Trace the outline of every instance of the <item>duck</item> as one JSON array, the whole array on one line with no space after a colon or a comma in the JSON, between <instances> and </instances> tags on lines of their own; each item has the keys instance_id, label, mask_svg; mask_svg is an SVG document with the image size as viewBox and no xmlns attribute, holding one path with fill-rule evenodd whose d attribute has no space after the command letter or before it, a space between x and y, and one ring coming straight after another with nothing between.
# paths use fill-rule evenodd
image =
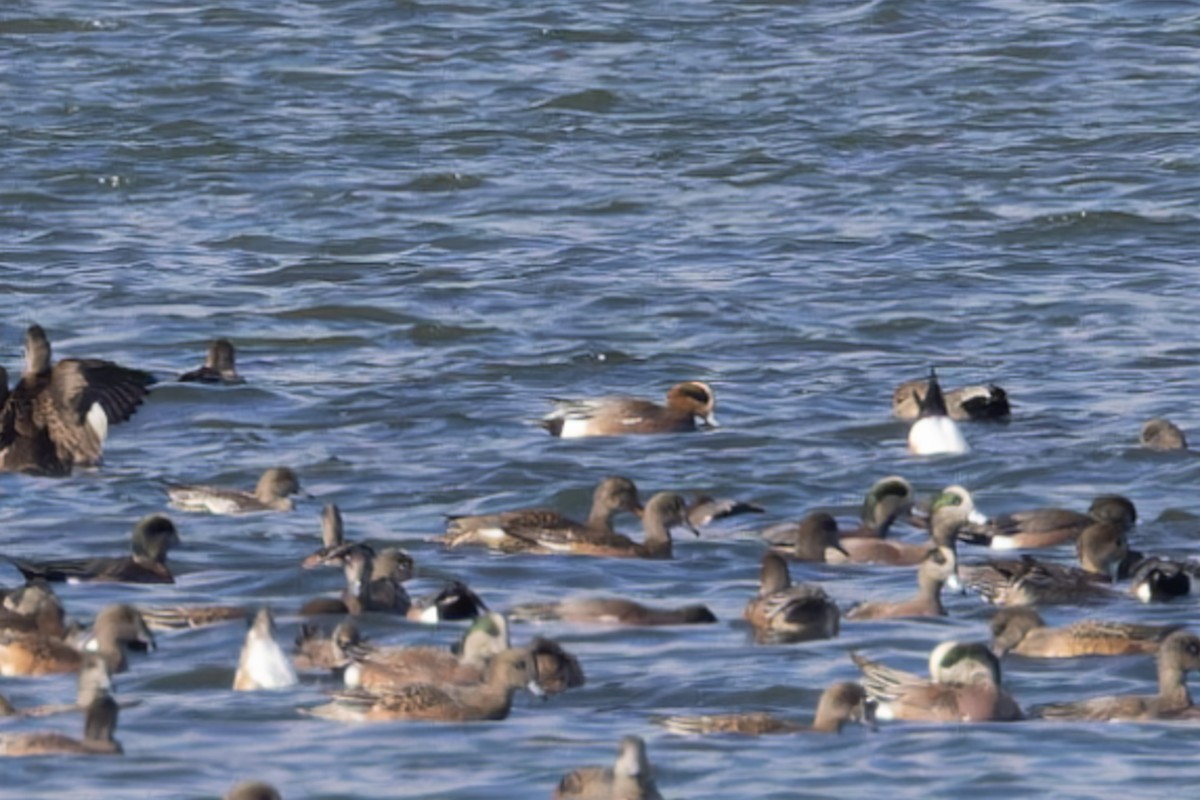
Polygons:
<instances>
[{"instance_id":1,"label":"duck","mask_svg":"<svg viewBox=\"0 0 1200 800\"><path fill-rule=\"evenodd\" d=\"M532 639L528 648L534 660L539 684L546 695L558 694L572 688L583 687L587 679L577 657L566 650L555 640L537 636Z\"/></svg>"},{"instance_id":2,"label":"duck","mask_svg":"<svg viewBox=\"0 0 1200 800\"><path fill-rule=\"evenodd\" d=\"M97 653L85 653L78 673L76 702L67 704L54 704L26 707L17 710L4 698L0 696L0 717L31 718L54 715L87 709L101 692L112 692L113 684L106 660Z\"/></svg>"},{"instance_id":3,"label":"duck","mask_svg":"<svg viewBox=\"0 0 1200 800\"><path fill-rule=\"evenodd\" d=\"M234 677L233 686L234 691L276 690L295 686L299 681L290 660L276 640L274 620L269 608L263 607L257 613L247 632Z\"/></svg>"},{"instance_id":4,"label":"duck","mask_svg":"<svg viewBox=\"0 0 1200 800\"><path fill-rule=\"evenodd\" d=\"M1177 630L1162 640L1157 653L1158 691L1156 695L1128 695L1096 697L1080 701L1050 704L1034 709L1036 715L1049 720L1088 720L1133 721L1182 719L1200 719L1200 709L1193 705L1186 683L1186 673L1200 670L1200 637L1188 630Z\"/></svg>"},{"instance_id":5,"label":"duck","mask_svg":"<svg viewBox=\"0 0 1200 800\"><path fill-rule=\"evenodd\" d=\"M305 604L301 611L303 615L323 614L349 614L358 615L369 612L382 612L406 615L412 607L412 601L402 582L412 575L412 560L400 551L390 552L384 551L377 556L375 549L364 543L349 543L332 551L325 557L328 563L342 563L346 585L340 599L320 598Z\"/></svg>"},{"instance_id":6,"label":"duck","mask_svg":"<svg viewBox=\"0 0 1200 800\"><path fill-rule=\"evenodd\" d=\"M273 786L264 782L256 781L245 781L237 784L225 794L223 800L282 800L282 794Z\"/></svg>"},{"instance_id":7,"label":"duck","mask_svg":"<svg viewBox=\"0 0 1200 800\"><path fill-rule=\"evenodd\" d=\"M850 657L863 673L865 691L877 703L876 714L877 719L934 722L966 722L1011 721L1022 719L1024 714L1014 699L1002 688L1000 663L996 656L983 644L948 641L939 644L930 654L930 679L883 665L852 652Z\"/></svg>"},{"instance_id":8,"label":"duck","mask_svg":"<svg viewBox=\"0 0 1200 800\"><path fill-rule=\"evenodd\" d=\"M553 552L538 543L544 539L551 541L602 541L614 536L613 517L622 510L641 517L643 510L635 483L623 476L609 476L602 480L595 489L590 514L585 522L577 522L552 509L531 508L486 515L464 515L448 517L444 540L447 546L480 545L508 552Z\"/></svg>"},{"instance_id":9,"label":"duck","mask_svg":"<svg viewBox=\"0 0 1200 800\"><path fill-rule=\"evenodd\" d=\"M854 527L839 527L835 519L834 526L841 539L858 538L868 538L875 539L886 538L894 521L912 511L914 499L913 487L908 481L899 475L891 475L878 480L868 490L865 496L859 520ZM788 522L774 525L764 530L760 536L773 545L786 546L794 541L799 529L809 517L816 518L819 513L833 520L831 515L819 511L811 513L799 522ZM824 519L820 517L822 525L826 525Z\"/></svg>"},{"instance_id":10,"label":"duck","mask_svg":"<svg viewBox=\"0 0 1200 800\"><path fill-rule=\"evenodd\" d=\"M970 449L958 425L948 414L944 397L934 369L931 368L927 391L923 397L914 393L914 397L920 405L920 411L918 417L911 427L908 436L909 451L915 455L967 454Z\"/></svg>"},{"instance_id":11,"label":"duck","mask_svg":"<svg viewBox=\"0 0 1200 800\"><path fill-rule=\"evenodd\" d=\"M1133 502L1123 495L1107 494L1095 497L1086 513L1060 508L1041 508L998 515L983 523L970 525L960 533L960 540L972 544L983 545L996 550L1031 549L1050 547L1076 540L1085 529L1098 522L1107 523L1128 531L1137 523L1137 513Z\"/></svg>"},{"instance_id":12,"label":"duck","mask_svg":"<svg viewBox=\"0 0 1200 800\"><path fill-rule=\"evenodd\" d=\"M52 755L119 755L123 753L121 746L114 738L119 710L117 703L107 691L102 691L91 701L86 710L83 740L78 740L53 732L8 733L0 734L0 756L17 757Z\"/></svg>"},{"instance_id":13,"label":"duck","mask_svg":"<svg viewBox=\"0 0 1200 800\"><path fill-rule=\"evenodd\" d=\"M1129 552L1125 534L1119 527L1104 523L1095 523L1082 533L1075 544L1081 568L1043 562L1026 555L1019 560L994 560L977 565L965 566L960 571L965 584L976 591L988 602L998 606L1033 606L1049 604L1095 603L1113 599L1118 595L1111 589Z\"/></svg>"},{"instance_id":14,"label":"duck","mask_svg":"<svg viewBox=\"0 0 1200 800\"><path fill-rule=\"evenodd\" d=\"M648 759L644 740L636 736L624 736L619 743L617 759L612 767L590 766L578 768L564 775L552 795L553 800L652 800L663 800L653 777L653 771Z\"/></svg>"},{"instance_id":15,"label":"duck","mask_svg":"<svg viewBox=\"0 0 1200 800\"><path fill-rule=\"evenodd\" d=\"M201 628L243 620L247 619L248 613L246 608L239 606L211 605L200 605L194 606L178 605L176 606L141 606L140 611L147 625L151 630L166 631Z\"/></svg>"},{"instance_id":16,"label":"duck","mask_svg":"<svg viewBox=\"0 0 1200 800\"><path fill-rule=\"evenodd\" d=\"M343 675L347 688L359 688L379 692L414 683L433 683L442 682L467 685L483 681L485 665L491 658L510 647L508 620L496 611L479 616L462 637L457 653L437 647L401 647L385 648L356 641L347 645L337 642L348 664Z\"/></svg>"},{"instance_id":17,"label":"duck","mask_svg":"<svg viewBox=\"0 0 1200 800\"><path fill-rule=\"evenodd\" d=\"M840 613L837 605L819 586L808 584L792 585L786 561L775 552L768 552L763 557L760 570L760 590L744 609L744 617L753 627L759 642L794 642L833 638L839 634Z\"/></svg>"},{"instance_id":18,"label":"duck","mask_svg":"<svg viewBox=\"0 0 1200 800\"><path fill-rule=\"evenodd\" d=\"M670 716L657 720L671 732L679 734L731 734L752 736L809 732L814 733L839 734L847 723L854 722L873 727L875 703L868 698L864 688L856 682L841 682L827 688L821 695L812 724L804 725L764 712L747 712L693 716Z\"/></svg>"},{"instance_id":19,"label":"duck","mask_svg":"<svg viewBox=\"0 0 1200 800\"><path fill-rule=\"evenodd\" d=\"M52 365L50 343L42 327L33 324L25 333L25 371L10 392L7 385L7 373L0 372L0 471L16 471L56 476L68 475L74 467L99 467L109 427L128 420L142 403L156 379L149 373L97 359L63 359Z\"/></svg>"},{"instance_id":20,"label":"duck","mask_svg":"<svg viewBox=\"0 0 1200 800\"><path fill-rule=\"evenodd\" d=\"M709 428L717 427L715 412L715 395L710 385L699 381L687 381L674 384L667 393L665 407L648 400L634 397L614 396L577 400L551 399L555 409L541 420L541 426L554 437L571 438L641 434L659 434L696 431L698 419Z\"/></svg>"},{"instance_id":21,"label":"duck","mask_svg":"<svg viewBox=\"0 0 1200 800\"><path fill-rule=\"evenodd\" d=\"M793 539L786 546L781 543L771 545L771 551L792 560L816 563L825 563L836 559L835 552L849 558L849 554L841 542L837 523L833 516L825 512L816 511L808 513L796 526L789 526L794 532Z\"/></svg>"},{"instance_id":22,"label":"duck","mask_svg":"<svg viewBox=\"0 0 1200 800\"><path fill-rule=\"evenodd\" d=\"M210 341L204 365L180 375L177 380L181 382L195 382L209 384L235 385L245 383L244 379L238 374L235 364L235 348L229 340L223 338Z\"/></svg>"},{"instance_id":23,"label":"duck","mask_svg":"<svg viewBox=\"0 0 1200 800\"><path fill-rule=\"evenodd\" d=\"M292 660L294 668L299 671L310 672L331 672L345 668L350 660L349 652L367 644L358 628L351 619L347 618L338 623L330 635L326 635L320 627L306 624L302 625L296 637Z\"/></svg>"},{"instance_id":24,"label":"duck","mask_svg":"<svg viewBox=\"0 0 1200 800\"><path fill-rule=\"evenodd\" d=\"M1091 620L1080 621L1061 628L1050 627L1034 609L1023 607L1000 608L991 618L989 624L992 636L992 650L999 658L1010 653L1027 658L1072 658L1084 656L1113 656L1155 653L1164 639L1182 626L1175 625L1151 625Z\"/></svg>"},{"instance_id":25,"label":"duck","mask_svg":"<svg viewBox=\"0 0 1200 800\"><path fill-rule=\"evenodd\" d=\"M971 421L994 420L1007 418L1011 411L1006 391L997 385L989 383L958 388L943 393L948 415L956 421ZM921 379L903 382L893 392L892 409L894 417L908 421L917 419L920 414L919 398L928 391L928 380Z\"/></svg>"},{"instance_id":26,"label":"duck","mask_svg":"<svg viewBox=\"0 0 1200 800\"><path fill-rule=\"evenodd\" d=\"M338 505L334 503L327 503L323 506L322 515L322 547L304 558L300 566L305 569L312 569L320 566L324 566L337 561L336 554L340 554L341 550L345 544L344 525L343 519Z\"/></svg>"},{"instance_id":27,"label":"duck","mask_svg":"<svg viewBox=\"0 0 1200 800\"><path fill-rule=\"evenodd\" d=\"M142 518L134 527L131 539L131 555L120 557L106 557L86 559L67 559L48 561L36 561L5 556L23 575L27 581L40 580L48 581L150 583L174 583L174 578L166 562L169 549L181 543L175 524L165 515L153 514Z\"/></svg>"},{"instance_id":28,"label":"duck","mask_svg":"<svg viewBox=\"0 0 1200 800\"><path fill-rule=\"evenodd\" d=\"M437 624L441 622L474 619L487 611L487 605L476 592L460 580L452 579L444 582L440 588L414 601L406 615L409 620L426 624Z\"/></svg>"},{"instance_id":29,"label":"duck","mask_svg":"<svg viewBox=\"0 0 1200 800\"><path fill-rule=\"evenodd\" d=\"M130 605L119 604L106 607L97 615L90 634L83 643L82 650L75 648L62 639L41 634L0 634L0 676L34 676L78 672L85 663L85 652L95 652L104 659L111 675L124 672L128 666L126 649L151 650L155 648L155 640L138 610Z\"/></svg>"},{"instance_id":30,"label":"duck","mask_svg":"<svg viewBox=\"0 0 1200 800\"><path fill-rule=\"evenodd\" d=\"M577 597L555 602L522 604L509 609L509 618L515 621L561 621L577 624L592 624L639 627L699 624L709 624L717 622L717 618L707 606L699 604L670 608L648 606L626 598L616 597Z\"/></svg>"},{"instance_id":31,"label":"duck","mask_svg":"<svg viewBox=\"0 0 1200 800\"><path fill-rule=\"evenodd\" d=\"M1154 418L1145 422L1141 429L1139 437L1140 444L1147 449L1162 451L1188 449L1186 437L1183 431L1171 421L1163 418Z\"/></svg>"},{"instance_id":32,"label":"duck","mask_svg":"<svg viewBox=\"0 0 1200 800\"><path fill-rule=\"evenodd\" d=\"M514 694L522 688L537 696L544 694L538 680L535 662L528 650L523 648L510 648L494 656L486 667L484 680L478 684L456 685L441 683L413 683L379 694L357 690L336 694L332 703L307 710L309 714L339 721L371 721L416 720L454 722L501 720L507 717L511 709Z\"/></svg>"},{"instance_id":33,"label":"duck","mask_svg":"<svg viewBox=\"0 0 1200 800\"><path fill-rule=\"evenodd\" d=\"M1160 602L1192 594L1200 574L1200 564L1190 561L1182 561L1154 556L1136 560L1131 569L1131 580L1130 593L1143 603Z\"/></svg>"},{"instance_id":34,"label":"duck","mask_svg":"<svg viewBox=\"0 0 1200 800\"><path fill-rule=\"evenodd\" d=\"M867 601L851 607L846 613L846 619L860 621L898 618L903 617L946 616L947 612L941 600L942 586L947 586L953 590L961 590L957 572L957 556L952 548L943 546L930 549L918 567L918 592L914 597L899 601Z\"/></svg>"},{"instance_id":35,"label":"duck","mask_svg":"<svg viewBox=\"0 0 1200 800\"><path fill-rule=\"evenodd\" d=\"M751 513L758 514L766 513L766 509L762 506L748 501L744 501L732 498L719 498L706 494L696 494L688 505L688 520L695 528L704 528L720 520Z\"/></svg>"},{"instance_id":36,"label":"duck","mask_svg":"<svg viewBox=\"0 0 1200 800\"><path fill-rule=\"evenodd\" d=\"M52 638L63 638L68 633L63 606L49 583L40 579L34 579L24 586L9 593L0 606L0 634L37 634Z\"/></svg>"},{"instance_id":37,"label":"duck","mask_svg":"<svg viewBox=\"0 0 1200 800\"><path fill-rule=\"evenodd\" d=\"M286 467L275 467L264 471L253 492L243 490L201 485L171 485L166 488L172 507L189 512L205 512L222 515L234 515L268 511L287 512L293 510L294 503L290 496L302 493L300 483L295 471Z\"/></svg>"},{"instance_id":38,"label":"duck","mask_svg":"<svg viewBox=\"0 0 1200 800\"><path fill-rule=\"evenodd\" d=\"M956 550L956 543L962 531L970 525L986 522L987 517L977 510L971 493L963 486L953 485L943 489L932 501L929 519L930 539L923 542L912 542L864 537L841 538L839 543L844 554L826 551L830 563L858 563L881 564L896 566L915 566L920 564L931 547L948 547Z\"/></svg>"}]
</instances>

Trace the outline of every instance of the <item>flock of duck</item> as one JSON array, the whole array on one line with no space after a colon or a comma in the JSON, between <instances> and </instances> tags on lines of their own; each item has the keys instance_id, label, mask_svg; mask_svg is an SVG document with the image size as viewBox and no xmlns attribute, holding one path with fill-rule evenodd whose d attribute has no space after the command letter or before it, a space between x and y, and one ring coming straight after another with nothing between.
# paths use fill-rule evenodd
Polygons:
<instances>
[{"instance_id":1,"label":"flock of duck","mask_svg":"<svg viewBox=\"0 0 1200 800\"><path fill-rule=\"evenodd\" d=\"M1199 718L1184 677L1200 667L1200 637L1180 627L1085 619L1057 629L1047 626L1036 609L1048 605L1092 605L1119 598L1125 580L1133 597L1148 604L1191 592L1198 565L1140 554L1127 541L1138 517L1133 502L1119 495L1100 495L1086 512L1047 507L986 518L963 486L947 486L928 502L919 501L907 480L891 475L876 482L866 493L860 520L848 527L822 511L764 530L759 590L743 611L759 642L799 642L837 637L844 622L944 616L943 592L973 590L998 608L990 622L991 642L941 642L929 656L929 676L911 674L852 652L863 679L826 688L809 725L765 712L660 716L655 721L678 734L838 733L846 723L899 720L952 723L1025 719L1174 720ZM313 598L300 613L342 618L331 632L305 625L291 655L277 643L271 612L261 608L251 619L233 684L238 691L294 686L298 672L328 672L346 684L325 703L300 712L333 720L500 720L509 714L516 691L552 695L584 684L584 669L575 656L544 636L514 646L509 621L557 620L570 625L672 626L717 622L706 606L652 607L624 597L571 597L491 612L468 586L453 580L428 597L412 599L403 584L414 575L414 560L401 549L345 540L340 511L329 503L322 515L323 546L303 559L304 568L338 567L347 584L340 596ZM0 734L0 755L120 754L112 676L131 667L128 652L154 648L154 632L247 619L246 609L226 606L106 606L88 628L69 624L53 583L84 581L173 583L167 555L180 538L169 516L154 513L135 523L129 555L39 562L7 554L27 583L4 592L0 615L0 676L78 675L77 704L14 709L0 697L0 712L19 719L83 709L84 738L37 732ZM151 374L94 358L53 361L46 333L35 324L26 331L26 369L12 389L0 368L0 470L66 476L76 467L98 467L109 428L130 418L156 381ZM553 509L533 508L447 518L445 547L479 547L507 553L653 559L672 558L672 530L697 531L719 518L764 510L750 503L660 491L643 503L632 480L614 475L597 484L589 517L579 522ZM1157 694L1078 699L1025 710L1001 683L1001 658L1016 656L1031 659L1144 654L1158 659ZM688 381L672 386L663 405L629 396L557 401L542 425L556 437L681 434L716 425L714 390L704 382ZM1006 393L993 385L943 392L932 370L928 379L901 384L893 396L893 414L912 421L908 445L914 454L961 453L969 450L960 422L1004 418L1010 411ZM843 611L819 584L792 582L788 563L873 564L915 569L915 592L910 598L865 600ZM169 503L179 511L232 514L290 512L301 481L287 466L268 469L253 491L206 486L168 486ZM660 798L642 738L622 738L613 764L569 771L552 791L554 798ZM354 619L364 613L397 614L421 622L471 621L457 649L385 646L361 635ZM205 365L177 379L217 384L240 383L231 343L212 342ZM1074 546L1079 566L1069 567L1029 555L967 561L959 558L963 544L1002 552ZM1155 419L1143 426L1142 443L1154 449L1186 449L1185 435L1167 420ZM273 786L251 781L234 787L225 797L237 800L280 798ZM640 516L644 534L640 541L617 532L613 520L622 513ZM899 521L926 532L913 541L890 536Z\"/></svg>"}]
</instances>

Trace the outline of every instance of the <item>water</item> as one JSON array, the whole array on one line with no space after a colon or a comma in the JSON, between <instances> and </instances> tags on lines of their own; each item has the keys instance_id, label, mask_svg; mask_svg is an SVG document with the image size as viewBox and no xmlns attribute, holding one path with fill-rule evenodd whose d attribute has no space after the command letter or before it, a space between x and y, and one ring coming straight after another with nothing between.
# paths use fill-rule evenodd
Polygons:
<instances>
[{"instance_id":1,"label":"water","mask_svg":"<svg viewBox=\"0 0 1200 800\"><path fill-rule=\"evenodd\" d=\"M1054 792L1061 796L1126 797L1151 780L1196 781L1194 727L1143 725L890 726L835 738L681 739L651 725L652 713L768 707L806 720L822 686L855 677L850 648L917 670L940 639L984 637L987 612L975 598L952 598L948 621L848 624L838 641L755 647L739 613L754 589L761 546L745 522L678 543L672 563L623 563L446 552L434 540L445 514L547 503L581 515L599 476L626 473L647 493L670 487L754 499L771 511L762 526L825 505L851 511L874 478L900 472L924 492L963 482L987 513L1055 503L1083 509L1098 492L1122 491L1138 503L1144 549L1185 555L1193 548L1195 458L1137 450L1140 422L1161 413L1193 432L1200 353L1190 337L1200 285L1194 266L1200 156L1195 137L1200 17L1193 3L1135 2L766 2L455 4L338 0L260 4L12 1L0 13L0 364L16 369L24 326L42 323L60 356L101 356L170 376L197 364L210 337L233 338L248 385L228 389L162 384L132 422L114 430L103 469L61 481L0 475L0 547L30 557L119 553L136 518L163 507L163 480L251 484L267 465L293 465L314 497L293 514L233 519L176 515L184 541L175 587L66 587L68 612L85 619L108 601L270 603L290 639L302 600L338 588L339 576L298 569L317 539L320 503L339 502L351 535L407 547L422 569L415 592L450 574L469 580L495 609L586 589L711 606L723 622L706 628L633 631L542 626L581 657L590 685L542 704L521 696L509 721L471 726L344 726L298 716L295 708L321 702L327 683L312 680L293 691L240 695L229 691L243 630L238 625L167 635L118 682L120 697L142 701L120 717L125 758L6 763L3 797L212 797L251 775L275 782L288 798L501 798L546 796L567 768L611 761L621 734L645 735L666 797L853 796L887 785L896 798ZM620 391L657 397L681 378L713 383L723 429L690 437L555 442L535 428L548 398ZM1015 401L1010 424L969 427L970 457L914 460L887 409L892 387L933 364L950 385L996 379ZM1154 668L1147 659L1008 664L1006 681L1023 706L1108 692L1152 692ZM907 595L911 573L864 567L793 569L797 577L822 581L839 601ZM70 680L3 681L17 706L71 696ZM397 641L450 642L459 634L379 619L368 632ZM1193 604L1147 608L1115 603L1103 616L1189 623ZM23 724L78 732L76 718ZM1054 609L1052 624L1083 613Z\"/></svg>"}]
</instances>

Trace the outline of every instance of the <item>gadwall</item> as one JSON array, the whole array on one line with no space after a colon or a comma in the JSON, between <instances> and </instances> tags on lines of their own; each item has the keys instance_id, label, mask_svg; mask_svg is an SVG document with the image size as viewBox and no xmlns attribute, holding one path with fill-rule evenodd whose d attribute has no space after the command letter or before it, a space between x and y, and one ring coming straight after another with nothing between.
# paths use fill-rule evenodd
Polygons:
<instances>
[{"instance_id":1,"label":"gadwall","mask_svg":"<svg viewBox=\"0 0 1200 800\"><path fill-rule=\"evenodd\" d=\"M123 752L121 746L113 737L115 732L119 710L117 703L107 691L100 691L87 707L84 724L84 735L81 741L56 733L46 732L12 733L0 735L0 755L12 757L51 755L119 755Z\"/></svg>"},{"instance_id":2,"label":"gadwall","mask_svg":"<svg viewBox=\"0 0 1200 800\"><path fill-rule=\"evenodd\" d=\"M954 550L948 547L937 547L929 550L917 569L918 590L916 595L908 599L899 601L866 601L851 607L845 615L848 620L864 621L905 617L946 616L947 612L941 600L942 586L947 586L953 591L961 591L957 570L957 558Z\"/></svg>"},{"instance_id":3,"label":"gadwall","mask_svg":"<svg viewBox=\"0 0 1200 800\"><path fill-rule=\"evenodd\" d=\"M249 691L286 688L298 684L297 676L290 660L276 640L274 620L270 610L265 607L259 610L247 632L233 681L233 690L238 691Z\"/></svg>"},{"instance_id":4,"label":"gadwall","mask_svg":"<svg viewBox=\"0 0 1200 800\"><path fill-rule=\"evenodd\" d=\"M291 496L302 493L299 480L294 471L286 467L277 467L266 470L258 482L253 492L228 488L200 485L173 485L166 487L172 506L183 511L231 515L271 511L291 511L294 506Z\"/></svg>"},{"instance_id":5,"label":"gadwall","mask_svg":"<svg viewBox=\"0 0 1200 800\"><path fill-rule=\"evenodd\" d=\"M50 344L43 329L34 324L27 329L25 348L26 367L23 375L10 392L7 386L7 374L0 369L0 471L20 471L54 475L68 475L74 466L98 466L109 427L129 419L143 400L156 379L148 373L97 359L64 359L52 365Z\"/></svg>"},{"instance_id":6,"label":"gadwall","mask_svg":"<svg viewBox=\"0 0 1200 800\"><path fill-rule=\"evenodd\" d=\"M1094 499L1086 513L1060 508L1042 508L997 515L983 524L974 524L961 531L959 537L962 542L984 545L997 550L1025 549L1048 547L1075 540L1086 528L1098 522L1109 523L1125 530L1131 529L1136 523L1137 516L1134 504L1126 497L1119 495L1101 495Z\"/></svg>"},{"instance_id":7,"label":"gadwall","mask_svg":"<svg viewBox=\"0 0 1200 800\"><path fill-rule=\"evenodd\" d=\"M461 581L452 579L444 582L440 588L415 600L407 613L407 619L426 624L436 624L441 622L474 619L487 611L487 605L475 591Z\"/></svg>"},{"instance_id":8,"label":"gadwall","mask_svg":"<svg viewBox=\"0 0 1200 800\"><path fill-rule=\"evenodd\" d=\"M1141 429L1139 439L1142 446L1152 450L1187 450L1186 438L1182 430L1169 420L1161 418L1153 418L1144 423Z\"/></svg>"},{"instance_id":9,"label":"gadwall","mask_svg":"<svg viewBox=\"0 0 1200 800\"><path fill-rule=\"evenodd\" d=\"M963 386L943 393L948 415L956 421L976 421L1002 419L1010 415L1010 407L1005 390L994 384ZM894 390L892 402L892 412L897 418L908 421L917 419L921 411L919 399L927 393L929 388L928 378L903 382Z\"/></svg>"},{"instance_id":10,"label":"gadwall","mask_svg":"<svg viewBox=\"0 0 1200 800\"><path fill-rule=\"evenodd\" d=\"M244 379L237 373L235 362L235 351L231 342L224 338L214 340L209 344L204 365L180 375L177 381L184 382L196 382L210 384L224 384L228 385L244 383Z\"/></svg>"},{"instance_id":11,"label":"gadwall","mask_svg":"<svg viewBox=\"0 0 1200 800\"><path fill-rule=\"evenodd\" d=\"M578 624L593 624L627 626L661 626L716 623L717 619L708 607L701 605L691 605L674 608L666 608L647 606L625 598L613 597L596 597L592 598L570 598L559 602L522 604L509 610L510 619L525 621L546 621L555 620Z\"/></svg>"},{"instance_id":12,"label":"gadwall","mask_svg":"<svg viewBox=\"0 0 1200 800\"><path fill-rule=\"evenodd\" d=\"M556 408L541 421L541 425L553 436L565 438L635 434L656 434L695 431L697 418L710 427L716 427L715 408L715 394L708 384L697 381L686 381L675 385L667 392L665 407L641 398L617 396L578 400L552 399Z\"/></svg>"},{"instance_id":13,"label":"gadwall","mask_svg":"<svg viewBox=\"0 0 1200 800\"><path fill-rule=\"evenodd\" d=\"M874 723L874 702L869 699L861 685L852 682L834 684L821 694L812 724L803 725L766 712L748 712L693 716L671 716L657 720L672 732L680 734L731 734L751 736L805 732L838 734L847 723L856 722L872 727Z\"/></svg>"},{"instance_id":14,"label":"gadwall","mask_svg":"<svg viewBox=\"0 0 1200 800\"><path fill-rule=\"evenodd\" d=\"M1180 627L1176 625L1160 626L1090 620L1076 622L1061 628L1049 627L1034 609L1021 607L999 609L988 622L992 635L992 650L998 657L1010 653L1029 658L1071 658L1083 656L1111 656L1152 653L1157 652L1163 639Z\"/></svg>"},{"instance_id":15,"label":"gadwall","mask_svg":"<svg viewBox=\"0 0 1200 800\"><path fill-rule=\"evenodd\" d=\"M592 766L582 767L564 775L552 795L552 800L662 800L653 778L653 771L648 759L644 741L638 736L626 736L620 740L616 762L610 767Z\"/></svg>"},{"instance_id":16,"label":"gadwall","mask_svg":"<svg viewBox=\"0 0 1200 800\"><path fill-rule=\"evenodd\" d=\"M909 451L916 455L962 454L969 452L969 447L957 424L948 414L944 397L934 371L931 367L928 389L924 396L914 395L921 407L918 417L911 427L908 436Z\"/></svg>"},{"instance_id":17,"label":"gadwall","mask_svg":"<svg viewBox=\"0 0 1200 800\"><path fill-rule=\"evenodd\" d=\"M6 557L28 580L86 582L174 583L174 578L166 562L170 547L181 543L178 532L171 519L154 513L141 519L132 530L131 556L38 561Z\"/></svg>"},{"instance_id":18,"label":"gadwall","mask_svg":"<svg viewBox=\"0 0 1200 800\"><path fill-rule=\"evenodd\" d=\"M755 629L757 640L765 642L785 641L793 642L833 638L838 635L840 615L837 605L819 586L808 584L792 584L786 562L777 553L769 552L763 556L760 571L760 588L758 594L747 604L743 616Z\"/></svg>"},{"instance_id":19,"label":"gadwall","mask_svg":"<svg viewBox=\"0 0 1200 800\"><path fill-rule=\"evenodd\" d=\"M449 547L474 544L510 552L553 552L553 547L538 542L602 541L614 536L613 517L622 510L640 516L643 511L636 486L630 479L611 475L600 482L594 492L590 514L585 522L577 522L552 509L540 508L521 509L497 514L452 516L448 517L444 540Z\"/></svg>"}]
</instances>

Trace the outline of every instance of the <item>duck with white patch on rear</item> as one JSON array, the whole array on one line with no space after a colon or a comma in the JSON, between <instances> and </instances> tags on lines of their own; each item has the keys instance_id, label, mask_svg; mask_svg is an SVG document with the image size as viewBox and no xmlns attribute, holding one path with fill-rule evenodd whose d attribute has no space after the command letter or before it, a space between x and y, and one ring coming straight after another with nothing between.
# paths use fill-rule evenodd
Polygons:
<instances>
[{"instance_id":1,"label":"duck with white patch on rear","mask_svg":"<svg viewBox=\"0 0 1200 800\"><path fill-rule=\"evenodd\" d=\"M909 450L916 455L962 454L969 452L969 447L957 424L948 414L944 397L934 369L931 367L928 388L923 397L913 394L920 406L919 416L910 429L908 438Z\"/></svg>"}]
</instances>

